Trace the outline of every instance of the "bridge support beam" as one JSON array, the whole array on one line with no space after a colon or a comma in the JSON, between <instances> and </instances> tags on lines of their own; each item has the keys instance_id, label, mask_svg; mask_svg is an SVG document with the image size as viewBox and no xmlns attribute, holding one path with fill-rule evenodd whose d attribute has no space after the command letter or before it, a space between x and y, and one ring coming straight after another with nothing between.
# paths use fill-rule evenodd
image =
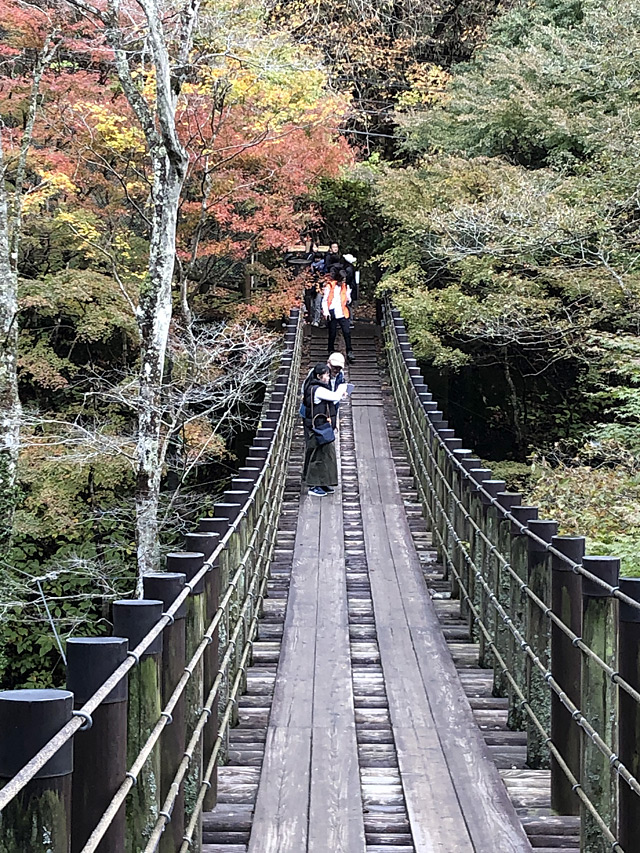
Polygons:
<instances>
[{"instance_id":1,"label":"bridge support beam","mask_svg":"<svg viewBox=\"0 0 640 853\"><path fill-rule=\"evenodd\" d=\"M584 577L582 586L583 606L582 632L584 643L614 671L618 671L618 638L617 633L618 603L605 588ZM584 658L582 671L581 711L611 750L617 753L617 702L618 686L592 659ZM617 834L618 808L618 776L607 758L596 746L584 730L582 736L581 787L615 838ZM607 841L591 813L581 804L581 853L609 853L612 844ZM613 587L618 587L620 562L619 558L588 556L583 559L584 568Z\"/></svg>"}]
</instances>

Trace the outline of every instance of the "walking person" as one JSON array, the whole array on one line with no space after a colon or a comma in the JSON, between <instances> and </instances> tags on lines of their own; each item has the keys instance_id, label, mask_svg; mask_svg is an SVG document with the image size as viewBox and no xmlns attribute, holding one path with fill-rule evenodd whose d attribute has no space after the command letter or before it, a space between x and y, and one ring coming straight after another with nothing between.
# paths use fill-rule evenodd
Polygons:
<instances>
[{"instance_id":1,"label":"walking person","mask_svg":"<svg viewBox=\"0 0 640 853\"><path fill-rule=\"evenodd\" d=\"M332 353L335 349L335 344L338 326L341 328L347 352L347 359L350 364L356 360L352 349L350 326L349 322L350 312L348 306L351 300L351 293L346 281L346 275L343 269L334 269L331 273L328 283L324 287L322 306L322 311L327 321L329 330L328 341L328 352Z\"/></svg>"},{"instance_id":2,"label":"walking person","mask_svg":"<svg viewBox=\"0 0 640 853\"><path fill-rule=\"evenodd\" d=\"M344 270L345 270L347 284L351 291L351 302L349 306L350 313L349 324L351 329L353 329L358 298L359 282L360 273L356 268L357 261L356 257L351 254L345 254L343 257L345 264Z\"/></svg>"},{"instance_id":3,"label":"walking person","mask_svg":"<svg viewBox=\"0 0 640 853\"><path fill-rule=\"evenodd\" d=\"M345 382L332 391L330 387L330 368L325 362L316 364L304 383L303 396L306 416L304 420L305 442L305 457L303 471L303 479L309 487L309 494L320 497L333 493L338 483L338 471L335 444L335 438L325 443L319 439L313 428L328 424L335 430L336 426L336 404L346 396L347 387Z\"/></svg>"}]
</instances>

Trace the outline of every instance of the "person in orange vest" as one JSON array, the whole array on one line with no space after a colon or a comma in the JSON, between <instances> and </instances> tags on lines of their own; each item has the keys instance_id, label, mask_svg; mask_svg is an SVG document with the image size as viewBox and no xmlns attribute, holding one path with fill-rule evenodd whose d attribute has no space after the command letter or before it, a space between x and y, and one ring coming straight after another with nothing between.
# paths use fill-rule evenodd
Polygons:
<instances>
[{"instance_id":1,"label":"person in orange vest","mask_svg":"<svg viewBox=\"0 0 640 853\"><path fill-rule=\"evenodd\" d=\"M347 361L352 364L355 360L352 348L349 318L350 317L349 304L351 300L351 291L346 282L346 275L343 269L333 268L329 275L329 279L324 288L322 303L322 312L327 321L329 331L328 338L328 352L332 353L335 349L335 343L338 326L341 328L347 352Z\"/></svg>"}]
</instances>

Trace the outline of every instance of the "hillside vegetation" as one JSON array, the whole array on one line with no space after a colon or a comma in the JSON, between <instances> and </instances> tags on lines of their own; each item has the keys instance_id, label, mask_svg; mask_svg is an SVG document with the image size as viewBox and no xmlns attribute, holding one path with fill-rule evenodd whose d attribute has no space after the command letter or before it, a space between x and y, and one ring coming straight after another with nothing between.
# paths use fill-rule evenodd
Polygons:
<instances>
[{"instance_id":1,"label":"hillside vegetation","mask_svg":"<svg viewBox=\"0 0 640 853\"><path fill-rule=\"evenodd\" d=\"M390 289L408 322L417 356L447 379L435 381L453 422L472 444L490 458L528 464L506 466L548 517L558 518L565 531L586 534L597 551L624 555L626 571L637 571L640 530L637 508L640 485L640 156L640 7L630 0L613 3L590 0L543 0L517 4L496 19L482 48L466 63L455 66L446 85L434 93L420 93L398 114L403 151L412 161L404 168L374 164L380 206L391 223L392 245L384 254L384 287Z\"/></svg>"}]
</instances>

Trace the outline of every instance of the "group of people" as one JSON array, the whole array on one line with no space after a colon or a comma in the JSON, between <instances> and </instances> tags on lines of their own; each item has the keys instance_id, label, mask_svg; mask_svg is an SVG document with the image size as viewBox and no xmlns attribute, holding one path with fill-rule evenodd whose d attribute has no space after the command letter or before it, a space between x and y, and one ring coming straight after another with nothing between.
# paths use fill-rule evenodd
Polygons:
<instances>
[{"instance_id":1,"label":"group of people","mask_svg":"<svg viewBox=\"0 0 640 853\"><path fill-rule=\"evenodd\" d=\"M309 488L309 493L319 497L323 497L334 492L338 482L338 471L335 444L335 431L337 427L339 405L353 387L346 384L344 371L345 363L344 356L339 352L331 352L327 362L319 362L309 372L302 386L302 403L300 413L303 418L305 438L305 454L302 478Z\"/></svg>"},{"instance_id":2,"label":"group of people","mask_svg":"<svg viewBox=\"0 0 640 853\"><path fill-rule=\"evenodd\" d=\"M311 273L311 280L305 291L304 298L308 321L315 326L319 326L323 317L328 327L328 352L332 353L335 349L338 327L342 331L349 363L355 361L351 339L351 331L353 327L354 309L358 295L359 273L356 269L357 258L350 254L342 254L338 243L333 242L324 256L318 253L314 246L310 246L307 256Z\"/></svg>"}]
</instances>

